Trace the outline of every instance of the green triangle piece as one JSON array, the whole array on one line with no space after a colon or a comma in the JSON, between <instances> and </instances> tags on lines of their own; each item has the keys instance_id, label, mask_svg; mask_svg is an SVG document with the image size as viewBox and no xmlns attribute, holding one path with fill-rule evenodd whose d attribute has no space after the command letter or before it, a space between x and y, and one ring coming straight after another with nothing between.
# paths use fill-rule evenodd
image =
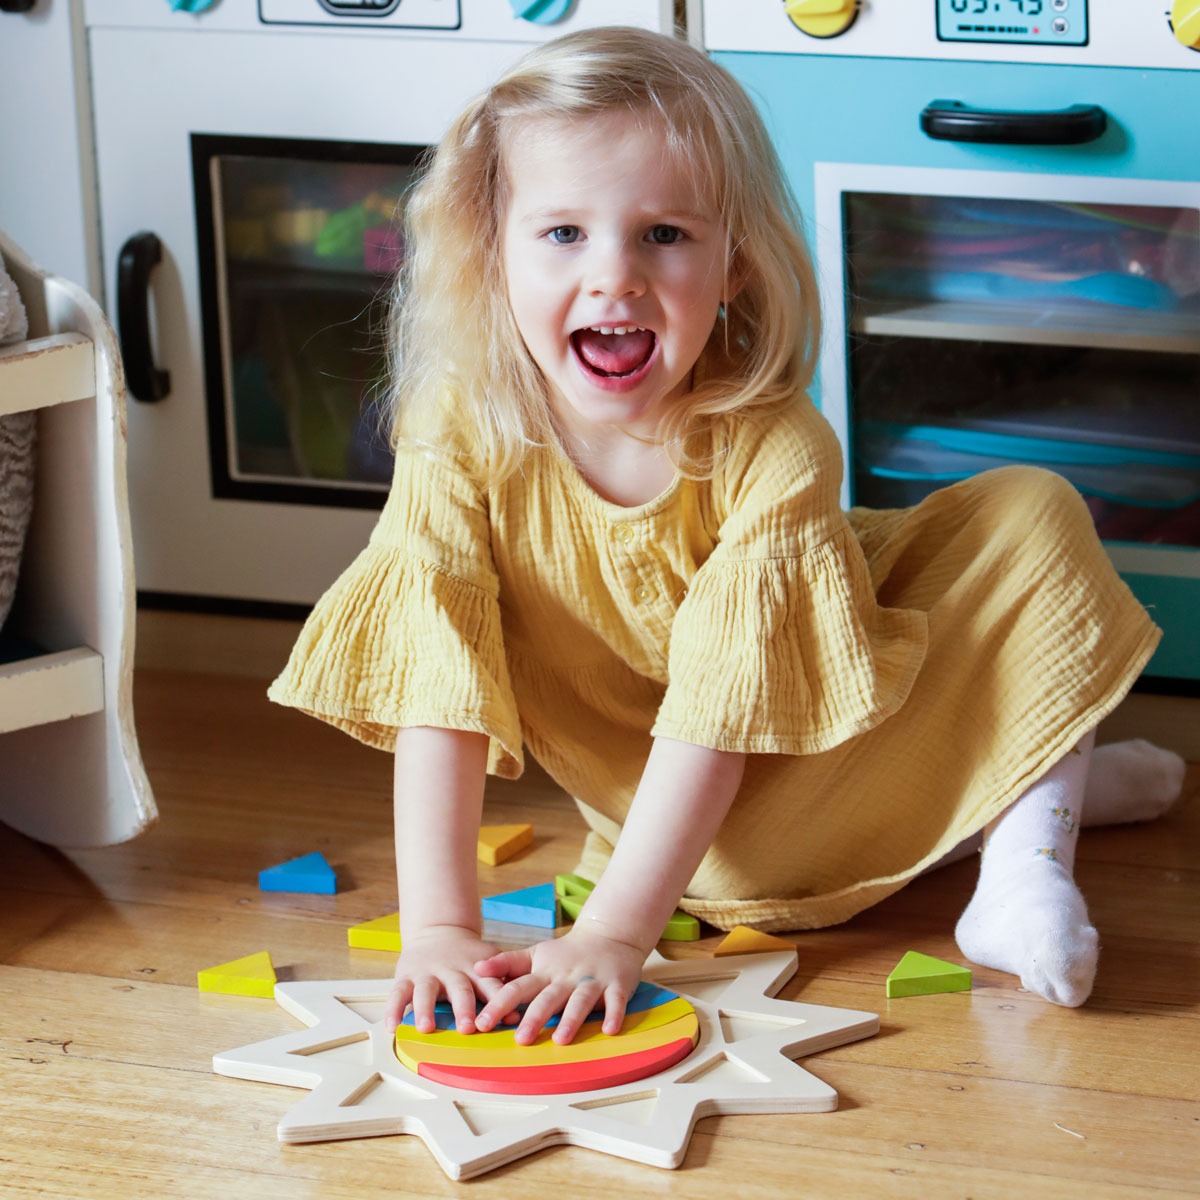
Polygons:
<instances>
[{"instance_id":1,"label":"green triangle piece","mask_svg":"<svg viewBox=\"0 0 1200 1200\"><path fill-rule=\"evenodd\" d=\"M583 906L595 885L589 880L572 873L563 873L555 876L555 893L561 907L573 922L578 917Z\"/></svg>"},{"instance_id":2,"label":"green triangle piece","mask_svg":"<svg viewBox=\"0 0 1200 1200\"><path fill-rule=\"evenodd\" d=\"M970 969L913 951L908 950L886 980L886 995L890 998L971 990L972 975Z\"/></svg>"},{"instance_id":3,"label":"green triangle piece","mask_svg":"<svg viewBox=\"0 0 1200 1200\"><path fill-rule=\"evenodd\" d=\"M555 893L561 908L573 921L577 919L585 903L595 886L591 881L572 873L555 875ZM660 940L693 941L700 939L700 923L695 917L677 908L669 919Z\"/></svg>"}]
</instances>

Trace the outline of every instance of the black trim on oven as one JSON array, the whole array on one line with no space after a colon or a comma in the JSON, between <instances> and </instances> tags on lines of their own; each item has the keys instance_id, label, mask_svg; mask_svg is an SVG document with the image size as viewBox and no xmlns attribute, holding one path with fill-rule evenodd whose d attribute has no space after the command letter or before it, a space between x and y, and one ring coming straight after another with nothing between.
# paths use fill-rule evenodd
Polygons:
<instances>
[{"instance_id":1,"label":"black trim on oven","mask_svg":"<svg viewBox=\"0 0 1200 1200\"><path fill-rule=\"evenodd\" d=\"M292 621L302 621L311 613L312 605L218 596L210 596L139 590L137 594L137 606L140 610L243 617Z\"/></svg>"},{"instance_id":2,"label":"black trim on oven","mask_svg":"<svg viewBox=\"0 0 1200 1200\"><path fill-rule=\"evenodd\" d=\"M387 493L386 487L310 484L294 481L238 480L231 475L225 426L226 403L221 343L214 199L209 163L220 155L285 159L301 161L417 166L432 152L433 147L422 145L203 133L191 133L190 138L199 281L204 383L211 491L213 498L356 509L382 509Z\"/></svg>"},{"instance_id":3,"label":"black trim on oven","mask_svg":"<svg viewBox=\"0 0 1200 1200\"><path fill-rule=\"evenodd\" d=\"M1142 694L1154 694L1183 697L1200 698L1200 680L1165 676L1143 675L1136 680L1132 687L1131 692Z\"/></svg>"}]
</instances>

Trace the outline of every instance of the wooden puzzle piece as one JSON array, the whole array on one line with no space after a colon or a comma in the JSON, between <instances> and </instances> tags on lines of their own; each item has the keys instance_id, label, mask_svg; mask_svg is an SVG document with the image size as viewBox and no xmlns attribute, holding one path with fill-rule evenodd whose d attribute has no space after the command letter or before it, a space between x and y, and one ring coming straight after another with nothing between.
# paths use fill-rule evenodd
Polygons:
<instances>
[{"instance_id":1,"label":"wooden puzzle piece","mask_svg":"<svg viewBox=\"0 0 1200 1200\"><path fill-rule=\"evenodd\" d=\"M677 909L669 919L661 935L661 940L676 941L695 941L700 939L700 924L697 918L681 910Z\"/></svg>"},{"instance_id":2,"label":"wooden puzzle piece","mask_svg":"<svg viewBox=\"0 0 1200 1200\"><path fill-rule=\"evenodd\" d=\"M347 933L348 943L351 947L400 953L402 947L399 923L399 912L370 920L348 928Z\"/></svg>"},{"instance_id":3,"label":"wooden puzzle piece","mask_svg":"<svg viewBox=\"0 0 1200 1200\"><path fill-rule=\"evenodd\" d=\"M530 1045L517 1045L511 1029L497 1040L488 1041L450 1031L444 1033L421 1035L410 1028L399 1027L397 1031L397 1055L414 1071L421 1062L429 1061L484 1066L550 1065L569 1060L589 1061L611 1056L621 1050L637 1050L690 1035L694 1030L694 1012L689 1009L667 1020L624 1034L613 1035L577 1036L569 1045L563 1046L553 1042L547 1033L542 1035Z\"/></svg>"},{"instance_id":4,"label":"wooden puzzle piece","mask_svg":"<svg viewBox=\"0 0 1200 1200\"><path fill-rule=\"evenodd\" d=\"M486 919L550 929L556 928L558 924L558 908L554 883L546 883L486 898L482 902L482 916Z\"/></svg>"},{"instance_id":5,"label":"wooden puzzle piece","mask_svg":"<svg viewBox=\"0 0 1200 1200\"><path fill-rule=\"evenodd\" d=\"M889 975L886 982L886 995L890 998L971 990L972 972L967 968L913 951L908 951Z\"/></svg>"},{"instance_id":6,"label":"wooden puzzle piece","mask_svg":"<svg viewBox=\"0 0 1200 1200\"><path fill-rule=\"evenodd\" d=\"M471 1077L479 1081L494 1072L497 1084L483 1090L525 1092L519 1075L525 1070L599 1064L587 1076L590 1087L605 1086L601 1081L605 1061L614 1063L614 1074L623 1075L622 1082L629 1081L628 1068L633 1063L617 1061L648 1051L659 1051L685 1041L693 1045L698 1035L698 1023L693 1010L667 1023L626 1035L604 1036L560 1046L548 1040L529 1046L518 1045L509 1033L507 1045L483 1047L467 1045L446 1045L436 1040L417 1041L397 1030L396 1055L409 1069L424 1077L441 1078L432 1071L450 1068L466 1068L476 1073ZM567 1085L571 1073L559 1071L562 1086L550 1090L565 1092L580 1089ZM538 1075L538 1092L545 1079Z\"/></svg>"},{"instance_id":7,"label":"wooden puzzle piece","mask_svg":"<svg viewBox=\"0 0 1200 1200\"><path fill-rule=\"evenodd\" d=\"M734 927L713 951L714 957L719 957L749 953L764 953L777 952L794 948L794 944L785 940L743 925L739 925Z\"/></svg>"},{"instance_id":8,"label":"wooden puzzle piece","mask_svg":"<svg viewBox=\"0 0 1200 1200\"><path fill-rule=\"evenodd\" d=\"M485 1033L459 1034L450 1004L439 1002L435 1009L436 1030L428 1033L417 1031L412 1013L406 1016L397 1030L397 1038L415 1046L439 1046L451 1050L462 1050L472 1053L495 1052L515 1050L520 1056L548 1045L559 1019L557 1015L551 1018L534 1042L526 1046L516 1046L513 1028L503 1028ZM628 1011L616 1036L627 1037L655 1030L693 1014L693 1006L686 999L665 991L662 999L639 1009ZM602 1010L590 1016L570 1044L573 1048L590 1044L611 1044L613 1035L605 1034L602 1029ZM555 1053L561 1053L561 1048L554 1047Z\"/></svg>"},{"instance_id":9,"label":"wooden puzzle piece","mask_svg":"<svg viewBox=\"0 0 1200 1200\"><path fill-rule=\"evenodd\" d=\"M535 1067L486 1067L438 1063L422 1065L421 1076L447 1085L483 1092L507 1095L559 1095L618 1086L634 1082L668 1069L689 1055L695 1046L694 1038L683 1038L671 1043L594 1061L574 1061Z\"/></svg>"},{"instance_id":10,"label":"wooden puzzle piece","mask_svg":"<svg viewBox=\"0 0 1200 1200\"><path fill-rule=\"evenodd\" d=\"M596 885L591 881L572 873L556 875L555 886L556 894L563 911L573 920L577 919L587 898ZM700 939L700 923L694 916L677 909L669 919L660 940L693 941Z\"/></svg>"},{"instance_id":11,"label":"wooden puzzle piece","mask_svg":"<svg viewBox=\"0 0 1200 1200\"><path fill-rule=\"evenodd\" d=\"M556 874L555 883L556 895L563 910L573 921L577 919L586 900L594 888L594 884L589 880L572 873Z\"/></svg>"},{"instance_id":12,"label":"wooden puzzle piece","mask_svg":"<svg viewBox=\"0 0 1200 1200\"><path fill-rule=\"evenodd\" d=\"M259 887L261 891L272 892L327 894L336 894L336 875L321 852L314 852L262 870L259 874Z\"/></svg>"},{"instance_id":13,"label":"wooden puzzle piece","mask_svg":"<svg viewBox=\"0 0 1200 1200\"><path fill-rule=\"evenodd\" d=\"M671 961L652 953L643 970L643 979L687 999L696 1010L700 1034L693 1049L678 1061L642 1079L581 1092L516 1094L481 1093L476 1084L454 1086L414 1074L400 1062L381 1018L392 980L309 981L279 984L275 999L306 1027L213 1057L217 1073L311 1091L279 1122L279 1141L297 1143L410 1133L420 1136L450 1179L467 1179L557 1143L585 1147L661 1168L681 1165L696 1121L702 1116L744 1113L813 1113L835 1109L838 1094L793 1060L877 1033L878 1015L773 998L795 973L797 954L791 952Z\"/></svg>"},{"instance_id":14,"label":"wooden puzzle piece","mask_svg":"<svg viewBox=\"0 0 1200 1200\"><path fill-rule=\"evenodd\" d=\"M269 998L273 998L276 981L276 974L268 951L262 951L213 967L200 970L197 977L197 986L201 992Z\"/></svg>"},{"instance_id":15,"label":"wooden puzzle piece","mask_svg":"<svg viewBox=\"0 0 1200 1200\"><path fill-rule=\"evenodd\" d=\"M488 865L496 866L508 860L532 843L533 839L533 824L511 824L498 826L482 826L479 831L477 846L478 859Z\"/></svg>"}]
</instances>

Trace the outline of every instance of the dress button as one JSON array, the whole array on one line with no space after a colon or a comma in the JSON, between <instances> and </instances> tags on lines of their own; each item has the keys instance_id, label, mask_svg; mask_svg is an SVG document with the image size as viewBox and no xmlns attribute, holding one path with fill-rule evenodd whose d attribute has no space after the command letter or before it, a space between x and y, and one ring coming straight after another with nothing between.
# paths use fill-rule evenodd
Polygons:
<instances>
[{"instance_id":1,"label":"dress button","mask_svg":"<svg viewBox=\"0 0 1200 1200\"><path fill-rule=\"evenodd\" d=\"M633 529L629 524L619 523L613 527L614 536L621 542L625 544L629 544L634 540L635 534Z\"/></svg>"},{"instance_id":2,"label":"dress button","mask_svg":"<svg viewBox=\"0 0 1200 1200\"><path fill-rule=\"evenodd\" d=\"M654 594L653 590L645 584L637 588L634 595L638 603L643 604L647 603L653 598Z\"/></svg>"}]
</instances>

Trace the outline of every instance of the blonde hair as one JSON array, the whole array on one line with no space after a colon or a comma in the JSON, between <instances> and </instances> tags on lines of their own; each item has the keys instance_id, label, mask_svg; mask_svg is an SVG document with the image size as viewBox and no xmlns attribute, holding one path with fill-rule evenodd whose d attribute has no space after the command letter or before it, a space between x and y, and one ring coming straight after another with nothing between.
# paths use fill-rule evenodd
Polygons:
<instances>
[{"instance_id":1,"label":"blonde hair","mask_svg":"<svg viewBox=\"0 0 1200 1200\"><path fill-rule=\"evenodd\" d=\"M555 439L544 378L524 346L508 302L500 243L506 188L502 151L505 137L517 123L535 118L575 119L621 111L649 120L663 131L666 148L713 197L727 231L726 276L734 293L696 365L691 393L667 415L659 435L683 469L702 474L708 465L688 453L691 438L719 414L790 404L811 382L819 340L819 296L795 204L761 120L744 90L725 70L682 41L627 26L585 30L549 42L528 53L458 117L429 160L405 211L407 257L396 285L390 341L392 368L389 403L394 443L436 447L452 432L493 486L519 468L529 448Z\"/></svg>"}]
</instances>

